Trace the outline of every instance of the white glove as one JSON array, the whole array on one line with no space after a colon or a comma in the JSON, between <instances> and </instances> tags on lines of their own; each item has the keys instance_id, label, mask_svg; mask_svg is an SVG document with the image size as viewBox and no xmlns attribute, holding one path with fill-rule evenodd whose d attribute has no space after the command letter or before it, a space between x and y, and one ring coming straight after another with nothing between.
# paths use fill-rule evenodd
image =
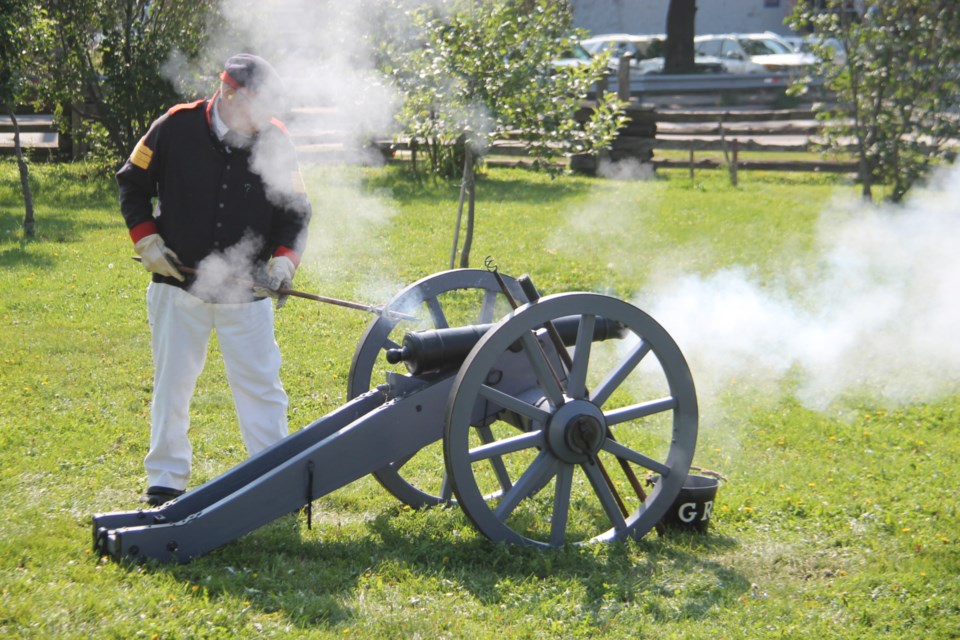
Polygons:
<instances>
[{"instance_id":1,"label":"white glove","mask_svg":"<svg viewBox=\"0 0 960 640\"><path fill-rule=\"evenodd\" d=\"M276 309L282 308L289 296L280 294L278 290L282 288L290 288L296 268L292 261L284 256L278 256L270 259L266 266L259 282L254 287L254 293L259 296L276 298Z\"/></svg>"},{"instance_id":2,"label":"white glove","mask_svg":"<svg viewBox=\"0 0 960 640\"><path fill-rule=\"evenodd\" d=\"M173 251L167 247L159 234L150 234L137 241L134 246L134 250L142 259L142 264L146 270L162 275L175 278L182 282L186 279L178 270L175 265L179 263L179 259Z\"/></svg>"}]
</instances>

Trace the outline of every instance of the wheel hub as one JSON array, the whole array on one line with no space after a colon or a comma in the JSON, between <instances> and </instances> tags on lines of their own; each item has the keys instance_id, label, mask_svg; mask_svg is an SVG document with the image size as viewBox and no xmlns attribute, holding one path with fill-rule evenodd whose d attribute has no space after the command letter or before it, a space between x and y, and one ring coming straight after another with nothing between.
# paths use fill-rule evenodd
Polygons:
<instances>
[{"instance_id":1,"label":"wheel hub","mask_svg":"<svg viewBox=\"0 0 960 640\"><path fill-rule=\"evenodd\" d=\"M547 441L552 452L560 459L570 463L584 463L589 461L601 448L606 438L606 423L601 410L591 402L584 400L569 400L552 417L547 428Z\"/></svg>"}]
</instances>

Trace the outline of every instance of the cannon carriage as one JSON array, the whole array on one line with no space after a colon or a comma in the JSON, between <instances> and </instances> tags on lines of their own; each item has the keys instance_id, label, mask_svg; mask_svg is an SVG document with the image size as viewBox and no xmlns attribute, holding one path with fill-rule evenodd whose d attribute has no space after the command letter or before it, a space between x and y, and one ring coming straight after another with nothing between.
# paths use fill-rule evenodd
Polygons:
<instances>
[{"instance_id":1,"label":"cannon carriage","mask_svg":"<svg viewBox=\"0 0 960 640\"><path fill-rule=\"evenodd\" d=\"M514 279L489 270L459 269L431 275L403 289L384 307L402 314L383 313L369 324L355 350L350 369L346 403L264 451L171 502L154 509L98 514L93 517L94 550L115 560L189 561L291 512L304 509L310 518L313 501L370 473L398 500L415 508L456 504L482 534L494 541L548 547L638 538L655 528L680 493L692 464L697 435L697 402L692 378L681 352L667 332L647 314L627 302L596 293L564 293L540 297L528 278Z\"/></svg>"}]
</instances>

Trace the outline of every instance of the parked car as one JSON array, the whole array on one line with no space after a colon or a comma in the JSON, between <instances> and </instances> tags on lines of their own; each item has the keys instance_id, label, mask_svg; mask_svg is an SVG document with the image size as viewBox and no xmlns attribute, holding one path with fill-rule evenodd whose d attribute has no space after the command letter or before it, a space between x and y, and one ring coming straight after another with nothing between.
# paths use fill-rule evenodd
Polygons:
<instances>
[{"instance_id":1,"label":"parked car","mask_svg":"<svg viewBox=\"0 0 960 640\"><path fill-rule=\"evenodd\" d=\"M808 53L794 51L779 35L771 32L756 34L728 34L696 36L694 40L696 49L701 55L710 55L723 59L732 73L764 73L775 72L800 73L815 63L815 57Z\"/></svg>"},{"instance_id":2,"label":"parked car","mask_svg":"<svg viewBox=\"0 0 960 640\"><path fill-rule=\"evenodd\" d=\"M786 35L788 36L781 35L781 39L788 44L793 51L802 51L802 47L804 42L804 36L794 35Z\"/></svg>"},{"instance_id":3,"label":"parked car","mask_svg":"<svg viewBox=\"0 0 960 640\"><path fill-rule=\"evenodd\" d=\"M578 66L588 64L592 61L593 55L582 46L574 42L570 50L566 51L558 58L552 61L553 68L558 68L568 66Z\"/></svg>"},{"instance_id":4,"label":"parked car","mask_svg":"<svg viewBox=\"0 0 960 640\"><path fill-rule=\"evenodd\" d=\"M608 65L614 71L618 70L620 58L626 53L632 54L631 71L641 74L659 73L663 71L665 60L664 56L666 36L661 34L649 35L615 34L605 34L592 37L581 41L581 45L594 56L609 55ZM724 61L711 56L696 55L694 62L698 72L716 73L726 71Z\"/></svg>"},{"instance_id":5,"label":"parked car","mask_svg":"<svg viewBox=\"0 0 960 640\"><path fill-rule=\"evenodd\" d=\"M822 49L822 53L841 64L845 62L846 58L846 53L844 45L840 40L831 37L825 39L815 36L809 36L804 38L800 44L800 51L816 56L819 53L817 48Z\"/></svg>"}]
</instances>

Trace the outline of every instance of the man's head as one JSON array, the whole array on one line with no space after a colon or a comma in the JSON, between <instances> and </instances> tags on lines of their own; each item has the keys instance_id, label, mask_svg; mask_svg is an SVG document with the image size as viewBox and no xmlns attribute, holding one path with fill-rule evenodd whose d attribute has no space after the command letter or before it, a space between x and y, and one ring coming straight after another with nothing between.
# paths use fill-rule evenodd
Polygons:
<instances>
[{"instance_id":1,"label":"man's head","mask_svg":"<svg viewBox=\"0 0 960 640\"><path fill-rule=\"evenodd\" d=\"M271 118L282 113L285 107L285 87L276 70L265 60L252 54L242 53L233 56L227 60L220 76L221 116L230 128L244 135L252 135L269 124Z\"/></svg>"}]
</instances>

